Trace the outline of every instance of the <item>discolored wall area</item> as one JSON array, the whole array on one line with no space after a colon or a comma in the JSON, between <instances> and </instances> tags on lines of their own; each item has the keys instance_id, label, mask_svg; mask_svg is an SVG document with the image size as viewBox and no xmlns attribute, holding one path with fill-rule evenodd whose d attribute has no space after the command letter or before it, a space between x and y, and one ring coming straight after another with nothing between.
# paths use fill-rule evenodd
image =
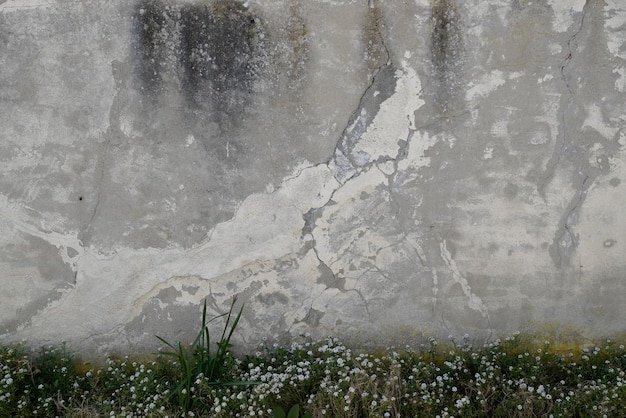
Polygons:
<instances>
[{"instance_id":1,"label":"discolored wall area","mask_svg":"<svg viewBox=\"0 0 626 418\"><path fill-rule=\"evenodd\" d=\"M624 272L626 149L625 108L626 8L618 1L465 1L445 0L385 1L273 0L264 1L118 0L0 0L0 229L0 338L44 343L65 340L75 349L90 352L150 350L157 342L154 335L183 340L192 337L205 299L211 315L226 312L234 295L246 304L236 344L252 347L264 337L284 341L306 333L319 336L333 334L357 344L386 345L420 341L426 336L469 335L480 340L543 324L573 325L589 336L624 332Z\"/></svg>"}]
</instances>

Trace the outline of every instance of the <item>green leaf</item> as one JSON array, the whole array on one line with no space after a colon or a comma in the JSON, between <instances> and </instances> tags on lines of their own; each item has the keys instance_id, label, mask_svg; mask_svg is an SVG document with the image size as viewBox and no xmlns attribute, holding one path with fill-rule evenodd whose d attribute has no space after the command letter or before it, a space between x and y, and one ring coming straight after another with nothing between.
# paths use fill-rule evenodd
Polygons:
<instances>
[{"instance_id":1,"label":"green leaf","mask_svg":"<svg viewBox=\"0 0 626 418\"><path fill-rule=\"evenodd\" d=\"M299 418L299 406L300 405L296 404L294 405L293 405L288 414L287 418Z\"/></svg>"},{"instance_id":2,"label":"green leaf","mask_svg":"<svg viewBox=\"0 0 626 418\"><path fill-rule=\"evenodd\" d=\"M286 414L284 410L282 408L278 407L274 407L272 413L272 418L286 418Z\"/></svg>"}]
</instances>

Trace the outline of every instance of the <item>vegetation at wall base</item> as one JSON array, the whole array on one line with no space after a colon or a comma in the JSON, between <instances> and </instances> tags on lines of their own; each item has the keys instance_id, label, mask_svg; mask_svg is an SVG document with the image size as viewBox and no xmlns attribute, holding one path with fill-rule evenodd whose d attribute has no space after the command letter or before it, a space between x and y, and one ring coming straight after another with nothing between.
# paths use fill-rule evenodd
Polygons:
<instances>
[{"instance_id":1,"label":"vegetation at wall base","mask_svg":"<svg viewBox=\"0 0 626 418\"><path fill-rule=\"evenodd\" d=\"M231 346L230 341L240 319L244 306L242 305L237 315L231 323L234 308L238 298L234 296L229 312L225 313L207 321L207 309L205 300L203 308L201 329L192 344L188 346L178 341L175 346L159 336L155 337L168 346L172 351L158 352L158 356L170 356L178 366L179 372L179 381L172 393L177 399L179 405L184 412L190 412L195 399L193 395L195 381L204 380L207 385L224 386L243 386L255 384L255 382L228 379L228 363L231 359L229 350ZM226 320L220 340L216 342L217 350L213 353L211 349L211 339L207 323L226 316Z\"/></svg>"},{"instance_id":2,"label":"vegetation at wall base","mask_svg":"<svg viewBox=\"0 0 626 418\"><path fill-rule=\"evenodd\" d=\"M107 357L100 367L74 357L64 345L29 351L25 345L0 344L0 418L17 417L266 417L270 418L369 417L520 417L626 417L626 341L605 340L581 345L561 336L543 337L517 333L481 346L473 346L469 336L441 344L434 338L419 347L392 348L374 353L350 349L333 337L318 342L305 338L288 346L261 344L255 353L237 359L230 352L230 340L241 317L243 305L233 320L234 299L229 312L220 316L226 320L216 351L212 351L204 304L202 327L192 345L172 344L157 336L171 351L139 359Z\"/></svg>"},{"instance_id":3,"label":"vegetation at wall base","mask_svg":"<svg viewBox=\"0 0 626 418\"><path fill-rule=\"evenodd\" d=\"M262 344L255 353L239 359L227 354L229 360L224 362L226 381L259 382L255 385L216 385L214 380L199 373L189 385L190 403L187 409L172 394L181 382L180 364L174 356L159 356L141 359L108 358L100 368L75 358L64 346L31 352L22 345L0 345L0 417L278 417L282 416L347 417L626 417L626 351L622 343L607 340L584 347L565 348L547 340L539 343L531 336L518 334L480 347L473 347L468 340L442 344L433 339L425 347L393 349L375 353L355 352L333 338L320 341L305 340L286 346Z\"/></svg>"}]
</instances>

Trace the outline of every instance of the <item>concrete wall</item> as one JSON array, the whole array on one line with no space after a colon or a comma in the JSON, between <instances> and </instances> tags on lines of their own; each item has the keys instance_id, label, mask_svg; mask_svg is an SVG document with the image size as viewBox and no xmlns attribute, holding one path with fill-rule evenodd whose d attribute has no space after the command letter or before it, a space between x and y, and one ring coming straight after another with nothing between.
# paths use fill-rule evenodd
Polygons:
<instances>
[{"instance_id":1,"label":"concrete wall","mask_svg":"<svg viewBox=\"0 0 626 418\"><path fill-rule=\"evenodd\" d=\"M4 340L26 340L38 343L68 341L75 349L93 352L146 350L156 344L154 334L183 341L194 334L205 297L211 315L227 311L234 294L247 304L236 338L239 346L254 345L264 337L277 341L304 333L384 346L451 334L486 338L536 324L574 325L591 336L626 331L626 212L626 7L621 0L391 0L266 0L262 1L110 0L0 0L0 334Z\"/></svg>"}]
</instances>

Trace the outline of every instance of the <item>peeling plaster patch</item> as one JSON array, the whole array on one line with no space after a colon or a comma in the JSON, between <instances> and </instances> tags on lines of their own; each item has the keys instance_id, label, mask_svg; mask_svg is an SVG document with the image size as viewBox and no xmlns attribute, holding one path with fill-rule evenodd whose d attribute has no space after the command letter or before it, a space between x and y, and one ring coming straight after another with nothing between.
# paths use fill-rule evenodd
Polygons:
<instances>
[{"instance_id":1,"label":"peeling plaster patch","mask_svg":"<svg viewBox=\"0 0 626 418\"><path fill-rule=\"evenodd\" d=\"M420 98L421 82L414 69L404 62L401 70L397 70L395 76L397 80L394 94L380 105L380 110L352 151L357 155L367 155L368 159L364 163L386 157L393 158L398 154L398 141L408 139L410 130L415 129L415 118L414 113L426 103Z\"/></svg>"},{"instance_id":2,"label":"peeling plaster patch","mask_svg":"<svg viewBox=\"0 0 626 418\"><path fill-rule=\"evenodd\" d=\"M463 292L468 298L468 306L472 309L480 312L483 317L489 319L489 313L487 308L479 296L474 294L465 277L461 273L457 265L447 247L446 241L442 240L440 244L440 250L441 256L447 266L451 271L454 281L458 283L462 288Z\"/></svg>"},{"instance_id":3,"label":"peeling plaster patch","mask_svg":"<svg viewBox=\"0 0 626 418\"><path fill-rule=\"evenodd\" d=\"M626 9L622 0L607 0L605 10L610 11L609 13L605 13L606 17L605 22L605 28L609 31L611 36L607 40L607 46L610 52L615 56L626 60L626 53L624 51L623 46L626 41L626 34L624 30L626 27Z\"/></svg>"},{"instance_id":4,"label":"peeling plaster patch","mask_svg":"<svg viewBox=\"0 0 626 418\"><path fill-rule=\"evenodd\" d=\"M39 226L33 225L27 221L27 217L23 214L23 209L14 204L9 203L5 196L0 196L0 220L8 225L12 225L12 228L27 235L39 238L57 248L64 263L68 265L74 271L76 271L76 264L84 253L83 245L78 238L78 232L67 231L63 234L52 231L42 220Z\"/></svg>"},{"instance_id":5,"label":"peeling plaster patch","mask_svg":"<svg viewBox=\"0 0 626 418\"><path fill-rule=\"evenodd\" d=\"M134 130L133 123L133 119L130 115L126 114L122 114L120 117L120 129L126 136L130 138L134 138L140 136L140 132Z\"/></svg>"},{"instance_id":6,"label":"peeling plaster patch","mask_svg":"<svg viewBox=\"0 0 626 418\"><path fill-rule=\"evenodd\" d=\"M479 98L483 98L494 92L499 87L505 84L506 81L503 75L503 72L499 70L494 70L489 74L485 75L481 80L476 83L472 82L469 83L469 88L466 93L466 101L473 101Z\"/></svg>"},{"instance_id":7,"label":"peeling plaster patch","mask_svg":"<svg viewBox=\"0 0 626 418\"><path fill-rule=\"evenodd\" d=\"M338 203L330 207L326 207L321 217L316 221L316 228L314 236L317 242L317 249L320 259L333 270L333 264L339 260L343 254L352 243L351 237L360 233L361 229L357 228L353 231L343 231L350 225L349 221L361 219L363 215L359 214L359 208L355 204L356 199L360 197L363 191L375 196L380 194L375 192L378 185L386 186L388 181L384 174L377 170L371 170L352 179L342 187L333 195L333 200ZM360 257L366 257L373 254L369 251L360 254ZM386 242L378 244L381 248L390 243ZM341 233L332 233L340 228ZM361 201L366 206L368 201ZM374 214L371 210L367 215Z\"/></svg>"},{"instance_id":8,"label":"peeling plaster patch","mask_svg":"<svg viewBox=\"0 0 626 418\"><path fill-rule=\"evenodd\" d=\"M311 207L321 207L328 201L339 185L326 165L320 165L313 167L308 167L304 168L305 164L302 164L294 169L292 176L286 178L282 183L279 189L276 193L284 196L288 198L293 206L302 214L306 213Z\"/></svg>"},{"instance_id":9,"label":"peeling plaster patch","mask_svg":"<svg viewBox=\"0 0 626 418\"><path fill-rule=\"evenodd\" d=\"M546 82L550 81L554 79L554 76L551 74L546 74L545 76L539 79L538 80L538 84L541 85Z\"/></svg>"},{"instance_id":10,"label":"peeling plaster patch","mask_svg":"<svg viewBox=\"0 0 626 418\"><path fill-rule=\"evenodd\" d=\"M604 123L603 119L602 112L599 106L592 104L587 107L587 111L588 113L587 117L583 123L581 128L585 128L588 127L595 130L603 136L603 137L608 138L613 137L617 133L618 129L609 127Z\"/></svg>"},{"instance_id":11,"label":"peeling plaster patch","mask_svg":"<svg viewBox=\"0 0 626 418\"><path fill-rule=\"evenodd\" d=\"M354 112L337 145L332 159L329 166L340 183L344 183L359 173L370 160L369 154L361 152L354 152L354 148L362 138L378 113L382 104L396 93L396 72L392 64L388 63L381 67L375 75L371 85L366 90L361 98L358 108Z\"/></svg>"},{"instance_id":12,"label":"peeling plaster patch","mask_svg":"<svg viewBox=\"0 0 626 418\"><path fill-rule=\"evenodd\" d=\"M615 82L615 89L621 93L625 92L626 86L626 68L622 66L622 67L616 69L612 72L619 75L619 77Z\"/></svg>"},{"instance_id":13,"label":"peeling plaster patch","mask_svg":"<svg viewBox=\"0 0 626 418\"><path fill-rule=\"evenodd\" d=\"M492 135L499 138L505 138L509 136L508 128L509 120L499 120L501 121L494 122L491 127L490 131L491 135Z\"/></svg>"},{"instance_id":14,"label":"peeling plaster patch","mask_svg":"<svg viewBox=\"0 0 626 418\"><path fill-rule=\"evenodd\" d=\"M140 297L135 300L133 304L133 316L138 316L143 308L152 299L159 300L161 310L165 308L164 304L159 296L166 290L170 289L177 292L177 297L169 301L183 306L190 305L198 305L202 303L204 296L211 293L210 288L210 282L202 277L194 275L188 276L175 276L170 278L163 282L159 283Z\"/></svg>"},{"instance_id":15,"label":"peeling plaster patch","mask_svg":"<svg viewBox=\"0 0 626 418\"><path fill-rule=\"evenodd\" d=\"M566 32L575 21L574 13L581 13L586 2L586 0L569 0L565 1L561 0L548 0L548 3L551 7L554 13L555 17L552 21L552 27L555 32Z\"/></svg>"},{"instance_id":16,"label":"peeling plaster patch","mask_svg":"<svg viewBox=\"0 0 626 418\"><path fill-rule=\"evenodd\" d=\"M102 335L138 316L149 299L165 288L173 286L181 292L179 304L199 304L204 296L211 293L211 285L225 289L221 299L227 299L225 290L229 280L217 282L213 279L260 260L277 260L285 255L297 252L301 245L302 216L308 208L320 206L329 200L338 185L328 167L323 165L300 169L282 183L279 189L270 194L258 193L250 196L240 204L233 219L219 224L213 229L204 243L189 250L179 248L157 249L136 249L121 247L112 250L110 255L97 254L91 247L83 250L80 244L76 246L78 260L77 285L33 318L32 324L15 334L15 338L54 338L65 332L52 324L71 324L73 318L84 316L89 324L88 334ZM25 224L23 229L59 247L66 240L65 249L78 240L70 235L58 236L40 232L35 227ZM183 284L200 288L196 293L183 291ZM237 284L248 290L249 285L238 280ZM83 306L91 306L88 315L82 311ZM282 291L277 285L275 291Z\"/></svg>"},{"instance_id":17,"label":"peeling plaster patch","mask_svg":"<svg viewBox=\"0 0 626 418\"><path fill-rule=\"evenodd\" d=\"M439 290L438 287L439 286L437 272L438 271L434 270L432 272L432 277L433 285L431 289L434 297L436 297L438 293Z\"/></svg>"},{"instance_id":18,"label":"peeling plaster patch","mask_svg":"<svg viewBox=\"0 0 626 418\"><path fill-rule=\"evenodd\" d=\"M424 131L416 131L412 138L408 153L405 159L401 160L398 164L398 171L414 170L423 167L427 167L430 163L430 157L425 157L425 152L433 146L440 140L445 141L451 138L443 137L443 138L439 135L432 135L428 132Z\"/></svg>"}]
</instances>

